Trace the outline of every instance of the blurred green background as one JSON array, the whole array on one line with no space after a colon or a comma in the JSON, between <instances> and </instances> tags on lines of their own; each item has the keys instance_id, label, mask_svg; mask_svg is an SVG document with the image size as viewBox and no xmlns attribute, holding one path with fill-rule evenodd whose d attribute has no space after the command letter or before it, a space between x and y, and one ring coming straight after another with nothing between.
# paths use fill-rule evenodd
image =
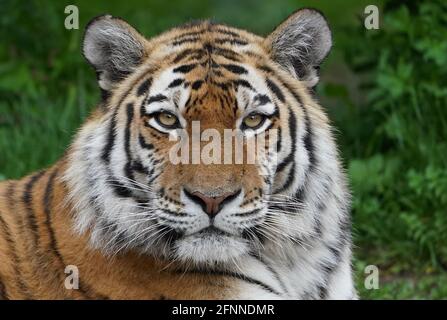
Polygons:
<instances>
[{"instance_id":1,"label":"blurred green background","mask_svg":"<svg viewBox=\"0 0 447 320\"><path fill-rule=\"evenodd\" d=\"M349 0L303 1L299 0L267 1L228 0L224 1L129 0L125 1L22 1L0 0L0 179L17 178L54 162L61 156L76 130L100 98L94 73L81 57L80 44L85 24L95 16L105 13L123 17L148 37L171 27L197 18L209 18L265 35L296 9L303 7L319 8L327 17L333 30L334 46L331 55L322 68L322 80L318 87L318 95L333 120L354 196L353 215L355 246L354 267L361 299L438 299L447 297L447 118L447 6L444 1ZM364 7L371 3L380 8L380 30L367 30L364 26ZM80 30L64 29L64 7L70 4L78 5L80 15ZM381 287L377 290L366 290L364 268L370 264L379 266Z\"/></svg>"}]
</instances>

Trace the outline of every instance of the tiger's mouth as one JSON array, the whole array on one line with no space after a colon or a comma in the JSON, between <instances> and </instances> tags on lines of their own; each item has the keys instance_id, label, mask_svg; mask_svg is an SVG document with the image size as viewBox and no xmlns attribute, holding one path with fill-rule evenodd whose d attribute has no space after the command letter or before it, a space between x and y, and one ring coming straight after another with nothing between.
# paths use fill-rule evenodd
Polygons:
<instances>
[{"instance_id":1,"label":"tiger's mouth","mask_svg":"<svg viewBox=\"0 0 447 320\"><path fill-rule=\"evenodd\" d=\"M213 225L211 225L191 235L190 236L194 235L202 237L222 236L227 236L232 237L233 235L220 229Z\"/></svg>"},{"instance_id":2,"label":"tiger's mouth","mask_svg":"<svg viewBox=\"0 0 447 320\"><path fill-rule=\"evenodd\" d=\"M242 238L238 236L225 231L213 225L207 227L194 233L177 237L176 241L184 239L187 241L192 240L194 241L209 242L210 244L215 243L216 245L221 243L226 238L235 239Z\"/></svg>"},{"instance_id":3,"label":"tiger's mouth","mask_svg":"<svg viewBox=\"0 0 447 320\"><path fill-rule=\"evenodd\" d=\"M175 241L174 250L176 257L185 262L192 262L199 266L213 265L217 263L222 264L234 261L241 256L245 254L249 251L249 245L246 239L236 236L211 225L197 232L179 238Z\"/></svg>"}]
</instances>

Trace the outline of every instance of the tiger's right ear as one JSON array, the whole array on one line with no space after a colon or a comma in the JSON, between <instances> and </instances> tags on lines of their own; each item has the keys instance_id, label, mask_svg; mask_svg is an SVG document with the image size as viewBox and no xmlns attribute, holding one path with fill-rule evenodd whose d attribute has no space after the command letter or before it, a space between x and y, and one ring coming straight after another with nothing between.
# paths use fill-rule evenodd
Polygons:
<instances>
[{"instance_id":1,"label":"tiger's right ear","mask_svg":"<svg viewBox=\"0 0 447 320\"><path fill-rule=\"evenodd\" d=\"M99 86L106 93L110 90L120 81L132 72L144 59L146 54L145 47L147 40L125 21L107 14L93 19L86 27L83 43L83 54L87 60L95 69L97 73Z\"/></svg>"},{"instance_id":2,"label":"tiger's right ear","mask_svg":"<svg viewBox=\"0 0 447 320\"><path fill-rule=\"evenodd\" d=\"M282 67L304 83L308 87L312 88L318 83L319 79L318 71L321 64L330 51L332 44L332 38L330 29L326 20L321 13L313 9L302 9L297 11L290 16L273 31L265 40L266 45L273 59Z\"/></svg>"}]
</instances>

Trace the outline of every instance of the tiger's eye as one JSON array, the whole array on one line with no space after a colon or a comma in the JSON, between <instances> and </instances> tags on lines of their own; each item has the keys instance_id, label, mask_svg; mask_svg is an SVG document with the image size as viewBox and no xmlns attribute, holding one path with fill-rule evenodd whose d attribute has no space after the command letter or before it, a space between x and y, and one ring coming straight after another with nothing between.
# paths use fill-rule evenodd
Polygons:
<instances>
[{"instance_id":1,"label":"tiger's eye","mask_svg":"<svg viewBox=\"0 0 447 320\"><path fill-rule=\"evenodd\" d=\"M178 120L176 116L170 113L166 112L161 112L161 113L157 115L157 121L162 125L166 127L175 127L176 123L177 125Z\"/></svg>"},{"instance_id":2,"label":"tiger's eye","mask_svg":"<svg viewBox=\"0 0 447 320\"><path fill-rule=\"evenodd\" d=\"M255 129L256 128L260 127L263 123L265 118L263 115L259 114L252 114L244 118L243 123L247 128Z\"/></svg>"}]
</instances>

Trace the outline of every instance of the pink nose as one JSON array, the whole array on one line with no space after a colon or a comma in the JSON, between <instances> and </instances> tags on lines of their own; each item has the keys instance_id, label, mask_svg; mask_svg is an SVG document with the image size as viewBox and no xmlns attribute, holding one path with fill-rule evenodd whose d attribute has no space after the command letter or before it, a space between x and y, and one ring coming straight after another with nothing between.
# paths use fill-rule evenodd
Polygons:
<instances>
[{"instance_id":1,"label":"pink nose","mask_svg":"<svg viewBox=\"0 0 447 320\"><path fill-rule=\"evenodd\" d=\"M206 195L200 192L188 193L186 190L185 192L189 197L192 200L200 204L205 212L212 217L216 215L222 208L224 203L236 198L240 191L234 192L225 193L221 195L212 197Z\"/></svg>"}]
</instances>

